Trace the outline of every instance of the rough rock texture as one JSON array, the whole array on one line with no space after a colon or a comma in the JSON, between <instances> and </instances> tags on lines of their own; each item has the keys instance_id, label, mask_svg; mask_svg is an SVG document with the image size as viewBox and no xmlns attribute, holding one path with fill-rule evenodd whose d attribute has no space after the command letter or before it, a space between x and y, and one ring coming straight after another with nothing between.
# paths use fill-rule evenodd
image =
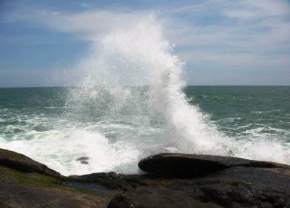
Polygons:
<instances>
[{"instance_id":1,"label":"rough rock texture","mask_svg":"<svg viewBox=\"0 0 290 208\"><path fill-rule=\"evenodd\" d=\"M163 188L156 188L152 189L151 187L142 187L133 191L117 195L113 198L108 207L111 208L125 208L129 207L140 208L146 207L151 208L160 208L158 207L167 208L174 208L178 207L185 208L220 208L220 206L210 203L201 202L193 198L186 192L182 191Z\"/></svg>"},{"instance_id":2,"label":"rough rock texture","mask_svg":"<svg viewBox=\"0 0 290 208\"><path fill-rule=\"evenodd\" d=\"M180 207L185 208L189 207L200 208L246 208L290 208L290 166L268 162L253 161L239 158L199 155L171 154L161 154L140 160L139 167L147 173L142 175L124 175L113 173L97 173L80 176L65 177L43 165L23 155L6 150L0 149L0 208L100 208L104 207L115 208L169 208Z\"/></svg>"},{"instance_id":3,"label":"rough rock texture","mask_svg":"<svg viewBox=\"0 0 290 208\"><path fill-rule=\"evenodd\" d=\"M286 165L269 162L264 162L228 157L201 155L169 154L161 154L146 158L139 162L139 167L144 170L158 175L159 180L163 180L164 187L174 190L180 190L187 193L192 197L204 201L210 201L225 207L235 207L239 208L246 207L275 207L280 208L285 207L290 208L290 167ZM180 163L177 161L187 161ZM192 175L187 172L188 170Z\"/></svg>"},{"instance_id":4,"label":"rough rock texture","mask_svg":"<svg viewBox=\"0 0 290 208\"><path fill-rule=\"evenodd\" d=\"M81 208L102 207L106 207L110 200L118 192L96 184L74 183L72 180L72 184L68 183L68 179L54 171L51 170L45 166L23 155L6 150L0 149L0 207L3 208Z\"/></svg>"}]
</instances>

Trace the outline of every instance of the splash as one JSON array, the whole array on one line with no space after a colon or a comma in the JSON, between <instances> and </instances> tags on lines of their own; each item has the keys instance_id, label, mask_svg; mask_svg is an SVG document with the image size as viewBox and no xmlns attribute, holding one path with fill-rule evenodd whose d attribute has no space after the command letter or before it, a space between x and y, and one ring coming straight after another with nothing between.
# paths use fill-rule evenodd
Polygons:
<instances>
[{"instance_id":1,"label":"splash","mask_svg":"<svg viewBox=\"0 0 290 208\"><path fill-rule=\"evenodd\" d=\"M169 151L190 153L228 155L241 156L249 158L258 159L273 160L283 162L289 162L289 152L285 146L276 141L251 141L247 140L242 142L226 136L217 130L216 126L211 124L207 115L201 112L197 106L190 105L185 95L182 90L185 85L182 74L183 68L183 64L177 57L173 55L173 48L163 36L162 27L154 17L150 16L139 21L128 27L115 29L105 35L95 48L92 56L83 63L81 68L89 69L85 80L82 84L81 91L77 92L78 102L81 94L81 100L85 100L89 99L88 103L91 103L91 99L105 103L106 108L95 105L97 111L101 108L104 114L107 114L107 118L120 118L129 120L136 124L136 122L143 127L146 126L162 129L162 133L158 135L155 142L159 144L158 148L147 147L147 152L152 153L163 151ZM148 89L144 95L131 94L133 90L123 85L137 86L144 85L148 85ZM267 154L256 151L262 147L267 149L272 153L279 149L281 153ZM140 155L144 156L144 153L139 145ZM142 137L135 138L135 140L141 143ZM103 89L108 96L104 96ZM107 97L110 97L109 102Z\"/></svg>"},{"instance_id":2,"label":"splash","mask_svg":"<svg viewBox=\"0 0 290 208\"><path fill-rule=\"evenodd\" d=\"M246 139L240 140L226 136L211 123L209 117L196 106L190 105L183 91L185 84L183 77L183 64L173 53L173 48L163 36L162 26L155 17L149 16L138 20L133 24L113 29L93 43L90 53L78 66L82 80L77 88L72 89L68 96L66 105L67 111L62 117L63 121L56 121L53 129L44 133L33 133L33 139L20 141L16 140L0 145L3 147L24 153L58 171L65 175L109 171L115 171L125 173L134 173L138 171L137 164L140 158L156 153L165 152L174 152L239 156L248 158L290 163L290 147L277 140L262 140ZM78 163L78 157L88 157L90 161L86 165Z\"/></svg>"},{"instance_id":3,"label":"splash","mask_svg":"<svg viewBox=\"0 0 290 208\"><path fill-rule=\"evenodd\" d=\"M125 111L127 116L131 113L134 117L138 116L149 123L159 122L165 130L164 143L173 146L168 148L175 151L185 152L206 153L225 154L229 151L226 145L230 141L225 142L226 138L213 127L209 126L205 115L199 111L198 107L189 105L183 92L184 82L182 79L182 64L178 58L172 54L172 47L164 38L162 34L162 27L154 17L149 17L128 28L124 28L113 30L104 37L96 48L93 56L83 63L81 68L89 69L86 77L79 90L72 96L78 105L80 105L78 109L83 108L83 103L88 110L86 103L94 103L95 112L102 111L101 113L109 115L110 118L115 117L119 118L124 107L136 112L131 112ZM146 97L141 98L132 95L132 90L123 86L124 84L133 86L148 84L149 88Z\"/></svg>"}]
</instances>

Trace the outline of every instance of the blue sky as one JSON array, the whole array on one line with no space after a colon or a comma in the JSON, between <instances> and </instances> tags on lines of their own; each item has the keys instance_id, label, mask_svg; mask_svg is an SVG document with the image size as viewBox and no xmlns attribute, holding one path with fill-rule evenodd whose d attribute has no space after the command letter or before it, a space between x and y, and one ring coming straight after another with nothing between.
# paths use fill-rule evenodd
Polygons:
<instances>
[{"instance_id":1,"label":"blue sky","mask_svg":"<svg viewBox=\"0 0 290 208\"><path fill-rule=\"evenodd\" d=\"M138 1L134 0L117 1L67 0L58 0L54 1L46 0L39 1L29 0L1 0L0 5L0 86L48 86L71 85L69 75L73 73L73 68L87 55L94 37L105 32L110 28L121 25L148 14L154 14L163 26L165 35L171 43L175 45L174 51L185 63L185 76L188 84L201 85L290 85L290 2L286 0L190 0L161 0L157 1L149 0Z\"/></svg>"}]
</instances>

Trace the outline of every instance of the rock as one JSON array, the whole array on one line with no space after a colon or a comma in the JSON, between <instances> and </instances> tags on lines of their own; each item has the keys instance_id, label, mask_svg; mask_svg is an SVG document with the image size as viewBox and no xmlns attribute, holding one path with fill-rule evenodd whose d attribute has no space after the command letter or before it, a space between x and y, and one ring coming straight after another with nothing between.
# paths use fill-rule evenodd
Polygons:
<instances>
[{"instance_id":1,"label":"rock","mask_svg":"<svg viewBox=\"0 0 290 208\"><path fill-rule=\"evenodd\" d=\"M249 207L253 206L264 207L290 207L290 173L289 169L279 168L268 168L246 167L233 167L206 178L201 178L196 181L199 185L199 188L204 192L204 199L214 201L227 207L231 207L235 204L240 207Z\"/></svg>"},{"instance_id":2,"label":"rock","mask_svg":"<svg viewBox=\"0 0 290 208\"><path fill-rule=\"evenodd\" d=\"M81 183L60 175L60 174L33 160L21 154L6 150L0 149L0 208L37 208L41 207L46 208L54 207L52 208L94 208L96 207L105 208L111 199L116 194L121 191L109 189L101 185L90 183L92 184Z\"/></svg>"},{"instance_id":3,"label":"rock","mask_svg":"<svg viewBox=\"0 0 290 208\"><path fill-rule=\"evenodd\" d=\"M250 207L285 207L289 206L290 200L290 175L288 170L281 168L263 168L238 166L226 169L204 177L194 178L174 179L168 178L166 182L164 180L160 183L165 187L172 190L179 190L185 192L194 198L203 201L208 201L213 202L222 206L231 208L233 207L237 208Z\"/></svg>"},{"instance_id":4,"label":"rock","mask_svg":"<svg viewBox=\"0 0 290 208\"><path fill-rule=\"evenodd\" d=\"M106 207L109 200L104 197L99 197L93 194L84 193L62 189L56 189L44 187L31 186L25 185L8 184L6 185L0 184L0 207L3 208L83 208L87 208Z\"/></svg>"},{"instance_id":5,"label":"rock","mask_svg":"<svg viewBox=\"0 0 290 208\"><path fill-rule=\"evenodd\" d=\"M78 176L71 176L70 175L69 180L76 181L84 183L95 183L100 184L108 188L112 189L123 190L127 190L138 187L139 186L144 185L138 175L127 175L117 174L113 172L108 172L110 173L95 173L86 175Z\"/></svg>"},{"instance_id":6,"label":"rock","mask_svg":"<svg viewBox=\"0 0 290 208\"><path fill-rule=\"evenodd\" d=\"M6 150L0 149L0 208L36 208L40 207L69 208L106 208L124 208L128 207L147 208L161 207L168 208L178 207L213 208L242 208L247 207L254 208L290 208L290 170L289 166L275 163L247 160L239 158L203 155L173 154L161 154L146 158L139 163L140 168L150 174L136 175L127 175L112 173L96 173L80 176L73 176L65 177L43 165L23 155Z\"/></svg>"},{"instance_id":7,"label":"rock","mask_svg":"<svg viewBox=\"0 0 290 208\"><path fill-rule=\"evenodd\" d=\"M233 157L218 156L208 155L192 155L188 154L168 153L160 154L145 158L139 162L139 168L144 171L149 173L166 177L200 177L208 175L213 173L219 171L232 167L238 166L251 167L263 167L267 168L282 167L286 167L286 165L276 164L277 163L268 162L256 161Z\"/></svg>"},{"instance_id":8,"label":"rock","mask_svg":"<svg viewBox=\"0 0 290 208\"><path fill-rule=\"evenodd\" d=\"M4 166L24 172L35 172L53 176L57 177L61 177L61 175L55 171L50 169L46 166L33 160L22 154L17 153L7 150L1 149L0 147L0 165Z\"/></svg>"},{"instance_id":9,"label":"rock","mask_svg":"<svg viewBox=\"0 0 290 208\"><path fill-rule=\"evenodd\" d=\"M80 157L75 160L78 161L82 164L89 164L88 159L89 161L89 157L83 156L84 157Z\"/></svg>"},{"instance_id":10,"label":"rock","mask_svg":"<svg viewBox=\"0 0 290 208\"><path fill-rule=\"evenodd\" d=\"M194 207L195 208L222 208L215 204L202 202L194 199L187 193L183 191L179 191L161 188L156 188L142 187L144 188L139 188L131 192L120 194L114 197L109 204L107 208L158 208L162 207L163 208L190 208Z\"/></svg>"},{"instance_id":11,"label":"rock","mask_svg":"<svg viewBox=\"0 0 290 208\"><path fill-rule=\"evenodd\" d=\"M88 161L80 161L81 164L85 164L85 165L89 164Z\"/></svg>"}]
</instances>

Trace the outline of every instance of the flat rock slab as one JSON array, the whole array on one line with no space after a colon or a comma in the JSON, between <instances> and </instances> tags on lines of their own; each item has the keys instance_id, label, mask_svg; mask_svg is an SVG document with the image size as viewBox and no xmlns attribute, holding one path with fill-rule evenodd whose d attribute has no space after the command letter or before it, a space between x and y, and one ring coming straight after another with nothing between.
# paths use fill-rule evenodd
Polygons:
<instances>
[{"instance_id":1,"label":"flat rock slab","mask_svg":"<svg viewBox=\"0 0 290 208\"><path fill-rule=\"evenodd\" d=\"M232 167L242 166L247 167L275 168L283 167L284 168L289 168L289 166L268 162L249 160L240 158L208 155L194 155L190 154L168 153L160 154L145 158L139 162L139 168L144 171L153 174L168 177L200 177L208 175L213 173L219 171Z\"/></svg>"}]
</instances>

